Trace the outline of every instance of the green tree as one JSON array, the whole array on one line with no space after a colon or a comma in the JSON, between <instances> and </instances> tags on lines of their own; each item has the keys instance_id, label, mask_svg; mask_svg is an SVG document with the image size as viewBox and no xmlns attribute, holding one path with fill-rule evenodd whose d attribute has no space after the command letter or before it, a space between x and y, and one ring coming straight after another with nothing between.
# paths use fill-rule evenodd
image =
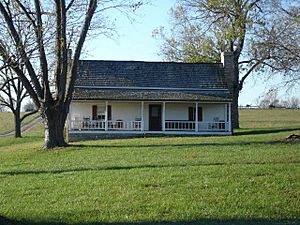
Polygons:
<instances>
[{"instance_id":1,"label":"green tree","mask_svg":"<svg viewBox=\"0 0 300 225\"><path fill-rule=\"evenodd\" d=\"M275 74L283 74L291 83L299 79L300 45L299 19L300 11L300 1L290 1L276 0L272 1L264 0L180 0L171 10L172 27L169 33L162 28L155 30L154 35L160 37L163 41L161 48L161 53L166 60L189 62L219 62L221 51L230 51L234 53L235 70L232 93L233 99L232 115L235 129L239 127L238 106L238 102L239 94L242 89L246 79L252 74L262 74L268 72Z\"/></svg>"}]
</instances>

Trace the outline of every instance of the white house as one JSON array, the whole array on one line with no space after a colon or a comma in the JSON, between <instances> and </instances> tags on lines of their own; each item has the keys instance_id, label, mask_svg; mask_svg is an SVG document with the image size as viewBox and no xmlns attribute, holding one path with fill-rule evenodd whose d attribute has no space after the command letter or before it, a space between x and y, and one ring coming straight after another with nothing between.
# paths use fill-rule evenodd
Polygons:
<instances>
[{"instance_id":1,"label":"white house","mask_svg":"<svg viewBox=\"0 0 300 225\"><path fill-rule=\"evenodd\" d=\"M233 75L232 53L222 53L222 63L186 63L164 62L116 61L103 61L81 60L79 68L73 98L69 111L68 120L68 135L69 141L126 136L135 136L148 134L175 135L232 135L231 120L231 106L232 98L229 84Z\"/></svg>"}]
</instances>

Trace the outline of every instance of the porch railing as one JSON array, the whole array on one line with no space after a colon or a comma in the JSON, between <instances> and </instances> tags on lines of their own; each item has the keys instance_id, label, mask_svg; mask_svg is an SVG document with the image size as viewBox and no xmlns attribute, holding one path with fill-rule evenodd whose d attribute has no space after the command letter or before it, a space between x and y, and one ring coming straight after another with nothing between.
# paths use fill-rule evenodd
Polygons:
<instances>
[{"instance_id":1,"label":"porch railing","mask_svg":"<svg viewBox=\"0 0 300 225\"><path fill-rule=\"evenodd\" d=\"M197 129L196 126L196 122L190 121L166 121L165 126L165 130L168 131L196 131L196 128L198 132L213 132L218 131L222 132L229 131L229 123L227 122L198 122L198 127Z\"/></svg>"},{"instance_id":2,"label":"porch railing","mask_svg":"<svg viewBox=\"0 0 300 225\"><path fill-rule=\"evenodd\" d=\"M71 123L71 130L106 130L106 121L88 120L90 121L78 120L72 120ZM110 130L132 130L132 131L141 129L141 121L107 121L107 129Z\"/></svg>"},{"instance_id":3,"label":"porch railing","mask_svg":"<svg viewBox=\"0 0 300 225\"><path fill-rule=\"evenodd\" d=\"M141 121L108 121L108 129L111 130L140 130L141 128Z\"/></svg>"},{"instance_id":4,"label":"porch railing","mask_svg":"<svg viewBox=\"0 0 300 225\"><path fill-rule=\"evenodd\" d=\"M209 131L213 132L218 131L222 132L225 131L229 131L229 123L227 122L199 122L198 125L198 130L199 132L204 131Z\"/></svg>"},{"instance_id":5,"label":"porch railing","mask_svg":"<svg viewBox=\"0 0 300 225\"><path fill-rule=\"evenodd\" d=\"M70 130L101 130L106 131L104 130L117 131L142 131L142 121L106 121L108 122L102 121L92 120L88 121L80 120L72 120ZM229 122L198 122L198 127L196 127L196 122L192 121L173 121L165 121L165 131L180 131L203 132L225 132L229 131Z\"/></svg>"},{"instance_id":6,"label":"porch railing","mask_svg":"<svg viewBox=\"0 0 300 225\"><path fill-rule=\"evenodd\" d=\"M166 121L165 124L165 130L174 131L182 130L185 131L195 131L195 122L189 121Z\"/></svg>"}]
</instances>

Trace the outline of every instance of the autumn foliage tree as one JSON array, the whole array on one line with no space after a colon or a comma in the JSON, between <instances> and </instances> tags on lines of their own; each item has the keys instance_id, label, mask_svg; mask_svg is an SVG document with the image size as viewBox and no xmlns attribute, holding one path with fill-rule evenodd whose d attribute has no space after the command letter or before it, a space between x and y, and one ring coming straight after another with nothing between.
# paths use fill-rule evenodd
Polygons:
<instances>
[{"instance_id":1,"label":"autumn foliage tree","mask_svg":"<svg viewBox=\"0 0 300 225\"><path fill-rule=\"evenodd\" d=\"M29 0L18 0L10 1L0 1L0 24L1 28L0 39L0 55L5 63L10 66L21 81L40 113L43 119L45 130L45 149L66 146L63 132L66 119L72 97L79 59L88 33L91 29L100 33L107 27L105 23L107 16L103 14L105 11L114 8L122 9L124 8L135 9L141 5L141 1L125 0L112 0L106 1L88 0L55 0L51 1ZM14 44L10 49L6 49L4 36L9 36ZM17 23L22 23L25 29L20 31L17 30ZM31 35L25 37L24 34L28 34L28 29ZM26 73L21 69L25 67ZM96 21L92 24L93 17ZM25 42L25 38L30 40Z\"/></svg>"}]
</instances>

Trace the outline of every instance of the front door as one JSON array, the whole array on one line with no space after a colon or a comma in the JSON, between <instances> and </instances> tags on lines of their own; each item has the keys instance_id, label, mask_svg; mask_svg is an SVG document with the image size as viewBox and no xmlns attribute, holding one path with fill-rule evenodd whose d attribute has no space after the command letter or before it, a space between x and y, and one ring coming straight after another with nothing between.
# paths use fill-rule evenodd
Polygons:
<instances>
[{"instance_id":1,"label":"front door","mask_svg":"<svg viewBox=\"0 0 300 225\"><path fill-rule=\"evenodd\" d=\"M149 105L149 130L152 131L160 131L162 130L161 121L161 105Z\"/></svg>"}]
</instances>

